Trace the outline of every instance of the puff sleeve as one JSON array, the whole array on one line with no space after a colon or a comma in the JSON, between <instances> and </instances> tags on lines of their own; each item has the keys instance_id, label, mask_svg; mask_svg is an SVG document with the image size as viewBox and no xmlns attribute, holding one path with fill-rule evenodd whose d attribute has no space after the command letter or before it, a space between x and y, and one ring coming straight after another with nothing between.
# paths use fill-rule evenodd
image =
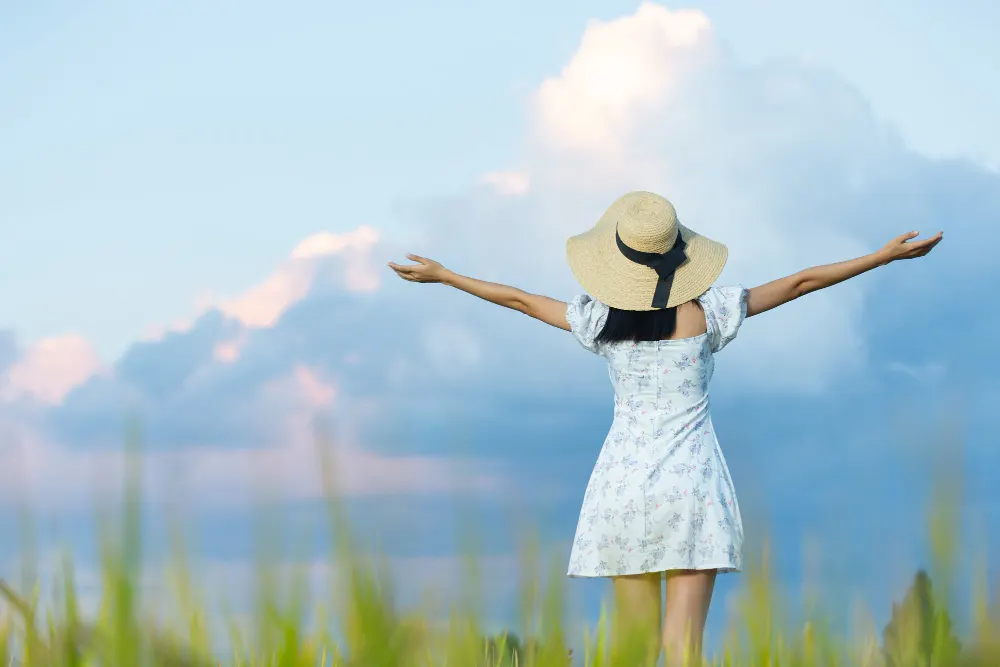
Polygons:
<instances>
[{"instance_id":1,"label":"puff sleeve","mask_svg":"<svg viewBox=\"0 0 1000 667\"><path fill-rule=\"evenodd\" d=\"M595 354L599 354L596 338L602 330L606 322L609 310L607 306L586 294L575 296L567 305L566 319L570 326L573 335L582 347Z\"/></svg>"},{"instance_id":2,"label":"puff sleeve","mask_svg":"<svg viewBox=\"0 0 1000 667\"><path fill-rule=\"evenodd\" d=\"M746 316L747 308L747 290L741 285L734 286L712 287L698 299L705 313L707 330L713 352L718 352L736 337L739 329Z\"/></svg>"}]
</instances>

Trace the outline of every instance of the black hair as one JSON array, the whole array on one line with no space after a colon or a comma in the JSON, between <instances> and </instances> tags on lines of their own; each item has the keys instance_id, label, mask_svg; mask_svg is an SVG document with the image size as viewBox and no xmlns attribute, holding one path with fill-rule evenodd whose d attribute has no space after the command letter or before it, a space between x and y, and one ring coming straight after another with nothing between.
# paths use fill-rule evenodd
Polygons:
<instances>
[{"instance_id":1,"label":"black hair","mask_svg":"<svg viewBox=\"0 0 1000 667\"><path fill-rule=\"evenodd\" d=\"M647 311L631 311L609 307L607 318L603 328L596 338L597 342L610 343L626 341L632 341L636 342L666 340L673 336L676 328L677 318L677 307Z\"/></svg>"}]
</instances>

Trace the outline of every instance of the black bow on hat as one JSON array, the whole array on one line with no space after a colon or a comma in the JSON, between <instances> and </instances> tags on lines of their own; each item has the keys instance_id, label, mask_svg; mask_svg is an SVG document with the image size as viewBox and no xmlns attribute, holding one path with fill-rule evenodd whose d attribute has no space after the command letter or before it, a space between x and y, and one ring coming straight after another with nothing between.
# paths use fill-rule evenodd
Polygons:
<instances>
[{"instance_id":1,"label":"black bow on hat","mask_svg":"<svg viewBox=\"0 0 1000 667\"><path fill-rule=\"evenodd\" d=\"M688 259L686 253L686 244L678 229L674 245L666 252L661 254L638 251L628 246L623 242L616 228L616 239L618 247L622 254L632 262L646 266L655 270L658 276L658 281L653 296L652 307L658 309L666 309L675 272Z\"/></svg>"}]
</instances>

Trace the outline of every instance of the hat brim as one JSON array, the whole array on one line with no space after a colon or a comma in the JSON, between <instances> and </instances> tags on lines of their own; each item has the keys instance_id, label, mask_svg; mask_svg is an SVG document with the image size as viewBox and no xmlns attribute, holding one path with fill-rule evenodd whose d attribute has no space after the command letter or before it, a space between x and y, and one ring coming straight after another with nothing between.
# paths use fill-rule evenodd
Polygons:
<instances>
[{"instance_id":1,"label":"hat brim","mask_svg":"<svg viewBox=\"0 0 1000 667\"><path fill-rule=\"evenodd\" d=\"M618 249L616 238L617 211L609 210L593 228L586 232L569 238L567 242L567 259L572 273L587 293L608 306L624 310L637 311L658 310L651 305L659 276L652 268L631 262ZM675 271L667 307L673 307L701 296L719 277L728 259L728 249L724 244L714 241L678 224L678 229L687 246L686 250L687 260Z\"/></svg>"}]
</instances>

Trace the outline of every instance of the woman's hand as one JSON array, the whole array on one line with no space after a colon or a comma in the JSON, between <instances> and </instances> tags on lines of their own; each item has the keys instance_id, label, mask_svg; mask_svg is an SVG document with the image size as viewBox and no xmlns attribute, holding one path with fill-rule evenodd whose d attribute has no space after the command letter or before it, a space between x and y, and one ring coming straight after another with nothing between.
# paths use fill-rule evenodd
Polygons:
<instances>
[{"instance_id":1,"label":"woman's hand","mask_svg":"<svg viewBox=\"0 0 1000 667\"><path fill-rule=\"evenodd\" d=\"M401 278L410 282L427 283L442 283L448 272L441 264L433 260L408 253L406 257L417 264L404 266L389 262L388 266Z\"/></svg>"},{"instance_id":2,"label":"woman's hand","mask_svg":"<svg viewBox=\"0 0 1000 667\"><path fill-rule=\"evenodd\" d=\"M933 236L920 241L911 241L920 234L915 231L898 236L885 245L877 254L885 264L898 260L922 257L928 254L943 238L943 232L939 232Z\"/></svg>"}]
</instances>

